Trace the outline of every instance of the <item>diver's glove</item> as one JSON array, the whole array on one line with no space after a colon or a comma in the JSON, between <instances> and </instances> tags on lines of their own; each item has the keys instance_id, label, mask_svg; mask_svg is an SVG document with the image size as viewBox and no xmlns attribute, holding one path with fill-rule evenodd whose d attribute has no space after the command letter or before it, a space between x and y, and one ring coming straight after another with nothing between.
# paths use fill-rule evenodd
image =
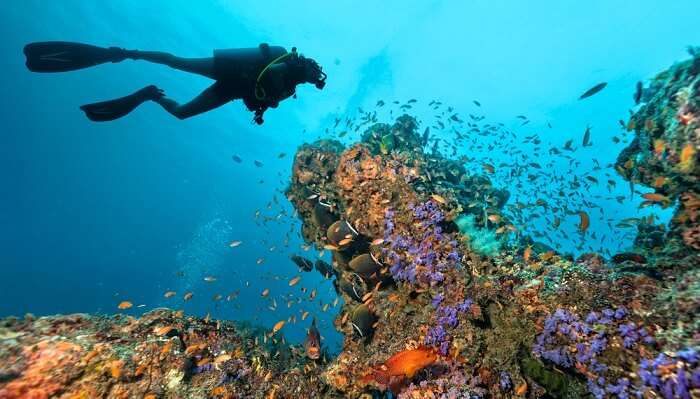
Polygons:
<instances>
[{"instance_id":1,"label":"diver's glove","mask_svg":"<svg viewBox=\"0 0 700 399\"><path fill-rule=\"evenodd\" d=\"M253 122L257 124L257 125L261 125L264 123L263 116L264 111L259 109L255 111L255 116L254 114Z\"/></svg>"},{"instance_id":2,"label":"diver's glove","mask_svg":"<svg viewBox=\"0 0 700 399\"><path fill-rule=\"evenodd\" d=\"M258 125L262 125L264 121L263 116L264 112L268 109L269 105L256 99L253 97L244 97L243 101L245 105L250 111L254 112L253 122Z\"/></svg>"}]
</instances>

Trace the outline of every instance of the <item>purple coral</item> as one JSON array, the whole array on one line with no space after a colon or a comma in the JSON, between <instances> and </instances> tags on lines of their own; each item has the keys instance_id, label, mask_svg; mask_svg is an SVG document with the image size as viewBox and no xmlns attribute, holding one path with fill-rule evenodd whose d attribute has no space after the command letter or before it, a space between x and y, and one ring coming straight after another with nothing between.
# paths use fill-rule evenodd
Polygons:
<instances>
[{"instance_id":1,"label":"purple coral","mask_svg":"<svg viewBox=\"0 0 700 399\"><path fill-rule=\"evenodd\" d=\"M662 353L657 356L654 360L644 359L640 364L638 374L644 387L660 393L663 398L674 398L691 399L690 389L700 389L700 354L697 349L689 348L672 356Z\"/></svg>"},{"instance_id":2,"label":"purple coral","mask_svg":"<svg viewBox=\"0 0 700 399\"><path fill-rule=\"evenodd\" d=\"M620 335L623 339L623 346L628 349L632 348L635 344L641 340L646 344L650 344L654 342L653 337L650 336L647 331L644 327L638 327L633 323L630 322L628 323L621 324L618 328Z\"/></svg>"},{"instance_id":3,"label":"purple coral","mask_svg":"<svg viewBox=\"0 0 700 399\"><path fill-rule=\"evenodd\" d=\"M513 387L512 380L510 374L506 371L501 371L499 377L499 383L500 387L503 392L507 392L511 390Z\"/></svg>"},{"instance_id":4,"label":"purple coral","mask_svg":"<svg viewBox=\"0 0 700 399\"><path fill-rule=\"evenodd\" d=\"M211 363L206 363L206 364L199 366L195 366L193 370L193 374L197 374L209 372L213 370L214 365Z\"/></svg>"},{"instance_id":5,"label":"purple coral","mask_svg":"<svg viewBox=\"0 0 700 399\"><path fill-rule=\"evenodd\" d=\"M632 349L641 344L653 344L654 340L645 327L626 320L628 313L623 307L615 309L604 309L600 312L589 312L583 321L579 316L564 309L559 308L544 321L543 331L536 338L533 348L533 354L558 366L566 368L583 367L587 370L587 386L590 393L597 398L610 397L629 398L631 392L638 393L637 387L633 387L627 378L619 378L613 383L606 382L604 375L611 369L598 358L609 347L610 339L622 339L623 346L627 349ZM651 386L656 382L648 372Z\"/></svg>"},{"instance_id":6,"label":"purple coral","mask_svg":"<svg viewBox=\"0 0 700 399\"><path fill-rule=\"evenodd\" d=\"M436 308L442 303L444 299L444 295L442 293L439 293L433 298L432 302L432 306Z\"/></svg>"},{"instance_id":7,"label":"purple coral","mask_svg":"<svg viewBox=\"0 0 700 399\"><path fill-rule=\"evenodd\" d=\"M396 226L394 222L394 211L390 209L385 212L384 232L384 239L390 244L384 250L384 254L390 266L389 270L395 280L416 284L431 286L436 286L443 282L445 278L444 274L450 267L454 267L458 264L460 257L457 249L457 242L451 234L444 234L439 224L444 220L444 216L435 201L430 200L417 206L412 204L409 206L417 222L409 226L412 229L403 235L396 231Z\"/></svg>"},{"instance_id":8,"label":"purple coral","mask_svg":"<svg viewBox=\"0 0 700 399\"><path fill-rule=\"evenodd\" d=\"M474 302L468 298L454 306L444 305L438 305L436 312L436 320L437 324L429 329L424 340L425 345L437 347L439 351L442 355L447 355L451 342L451 336L446 332L450 329L456 328L459 324L458 314L468 311ZM445 298L441 293L437 295ZM436 303L434 298L433 303Z\"/></svg>"}]
</instances>

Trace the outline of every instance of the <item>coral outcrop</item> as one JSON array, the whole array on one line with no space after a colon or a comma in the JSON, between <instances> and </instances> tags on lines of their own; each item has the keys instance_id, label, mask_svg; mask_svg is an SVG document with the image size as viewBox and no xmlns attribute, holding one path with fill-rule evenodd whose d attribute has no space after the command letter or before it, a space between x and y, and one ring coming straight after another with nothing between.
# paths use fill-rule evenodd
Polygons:
<instances>
[{"instance_id":1,"label":"coral outcrop","mask_svg":"<svg viewBox=\"0 0 700 399\"><path fill-rule=\"evenodd\" d=\"M691 48L692 59L678 63L654 77L645 89L641 85L637 97L642 103L641 108L630 118L627 128L635 132L635 137L628 147L621 152L616 163L617 172L632 183L640 183L654 189L655 193L645 195L648 205L669 206L674 203L678 204L670 230L671 241L665 250L682 251L688 247L696 251L700 248L700 220L698 214L700 207L700 53Z\"/></svg>"},{"instance_id":2,"label":"coral outcrop","mask_svg":"<svg viewBox=\"0 0 700 399\"><path fill-rule=\"evenodd\" d=\"M418 133L419 122L407 115L399 117L394 125L376 124L362 134L362 141L347 148L322 141L301 147L295 160L293 180L287 194L301 216L307 241L332 252L337 291L346 302L335 326L346 335L342 352L322 373L324 382L352 398L392 391L400 397L583 397L624 397L638 396L687 397L700 394L700 376L696 360L698 345L696 303L689 292L697 293L696 259L697 175L696 153L686 148L698 146L696 113L697 59L673 67L657 80L639 112L633 116L631 126L645 120L663 104L669 117L640 124L636 143L621 154L617 169L635 182L652 186L659 176L667 176L667 188L647 197L650 205L669 206L677 198L683 201L670 230L678 229L678 215L685 215L682 237L687 247L681 251L663 251L669 244L664 228L649 224L635 241L640 252L619 254L608 260L592 253L575 260L546 248L520 246L533 240L522 236L502 209L509 198L506 190L496 188L482 171L467 171L459 161L423 151L427 143ZM662 157L648 144L661 138L665 141ZM324 207L325 225L314 211ZM323 169L315 170L313 166L326 159ZM682 269L684 284L676 281Z\"/></svg>"}]
</instances>

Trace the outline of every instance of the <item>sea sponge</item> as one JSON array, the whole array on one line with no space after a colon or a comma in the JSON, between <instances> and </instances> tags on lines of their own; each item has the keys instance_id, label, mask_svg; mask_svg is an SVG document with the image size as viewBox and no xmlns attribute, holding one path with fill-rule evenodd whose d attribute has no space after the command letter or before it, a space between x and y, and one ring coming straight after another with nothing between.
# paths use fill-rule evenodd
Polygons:
<instances>
[{"instance_id":1,"label":"sea sponge","mask_svg":"<svg viewBox=\"0 0 700 399\"><path fill-rule=\"evenodd\" d=\"M73 378L67 370L71 370L69 365L79 362L82 347L66 341L55 341L45 340L23 349L23 354L27 365L21 376L5 385L0 391L0 398L32 398L41 399L51 397L65 388L66 384Z\"/></svg>"}]
</instances>

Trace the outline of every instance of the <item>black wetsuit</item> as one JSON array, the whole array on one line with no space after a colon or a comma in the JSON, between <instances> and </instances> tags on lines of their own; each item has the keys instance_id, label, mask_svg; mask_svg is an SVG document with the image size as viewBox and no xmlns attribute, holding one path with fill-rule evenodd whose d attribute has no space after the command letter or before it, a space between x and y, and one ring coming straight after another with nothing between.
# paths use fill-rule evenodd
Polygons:
<instances>
[{"instance_id":1,"label":"black wetsuit","mask_svg":"<svg viewBox=\"0 0 700 399\"><path fill-rule=\"evenodd\" d=\"M280 102L294 94L297 82L292 80L286 63L282 62L270 66L261 77L260 86L256 92L256 83L261 72L273 61L288 52L283 47L262 44L257 48L246 48L224 49L214 50L214 77L217 81L214 86L218 93L220 89L221 96L236 99L242 99L249 110L253 111L260 115L268 108L276 108Z\"/></svg>"}]
</instances>

